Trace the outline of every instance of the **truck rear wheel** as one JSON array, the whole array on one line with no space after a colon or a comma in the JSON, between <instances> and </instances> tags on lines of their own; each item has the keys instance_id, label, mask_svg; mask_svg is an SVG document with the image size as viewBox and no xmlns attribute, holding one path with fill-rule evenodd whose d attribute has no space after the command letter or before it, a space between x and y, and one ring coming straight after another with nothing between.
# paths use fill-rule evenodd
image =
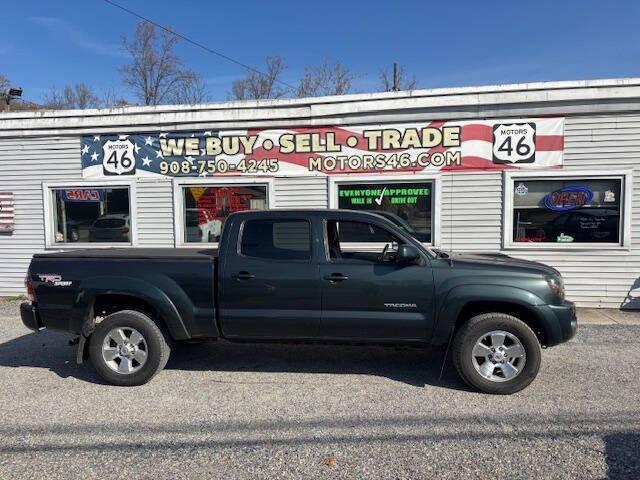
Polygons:
<instances>
[{"instance_id":1,"label":"truck rear wheel","mask_svg":"<svg viewBox=\"0 0 640 480\"><path fill-rule=\"evenodd\" d=\"M166 339L159 327L150 317L143 313L131 310L123 310L110 315L98 324L90 339L89 351L91 360L98 374L106 381L111 384L121 386L135 386L145 384L164 368L169 358L170 348Z\"/></svg>"},{"instance_id":2,"label":"truck rear wheel","mask_svg":"<svg viewBox=\"0 0 640 480\"><path fill-rule=\"evenodd\" d=\"M525 323L513 316L501 313L487 313L473 317L461 327L455 336L453 346L453 360L458 373L465 382L481 392L495 394L511 394L522 390L534 380L538 373L541 361L541 347L535 334Z\"/></svg>"}]
</instances>

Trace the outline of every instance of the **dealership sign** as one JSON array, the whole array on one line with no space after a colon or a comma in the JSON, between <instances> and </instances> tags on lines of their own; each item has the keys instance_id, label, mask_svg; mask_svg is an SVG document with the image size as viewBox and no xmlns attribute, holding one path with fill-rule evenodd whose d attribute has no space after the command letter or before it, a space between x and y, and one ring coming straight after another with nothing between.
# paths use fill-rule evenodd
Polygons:
<instances>
[{"instance_id":1,"label":"dealership sign","mask_svg":"<svg viewBox=\"0 0 640 480\"><path fill-rule=\"evenodd\" d=\"M348 127L317 127L239 130L215 130L102 135L83 136L81 142L81 156L83 176L89 179L126 176L204 177L236 175L327 175L384 172L409 173L443 171L488 170L553 167L563 165L563 118L538 118L452 122L436 121L425 123L371 125Z\"/></svg>"},{"instance_id":2,"label":"dealership sign","mask_svg":"<svg viewBox=\"0 0 640 480\"><path fill-rule=\"evenodd\" d=\"M340 205L348 205L348 209L357 206L366 206L373 209L382 206L383 200L387 201L389 205L408 205L417 204L420 198L430 196L431 190L423 185L414 186L411 184L407 185L399 184L392 184L392 186L382 185L356 185L352 187L340 187L338 196Z\"/></svg>"},{"instance_id":3,"label":"dealership sign","mask_svg":"<svg viewBox=\"0 0 640 480\"><path fill-rule=\"evenodd\" d=\"M553 211L563 212L582 207L589 204L593 200L594 194L592 190L586 186L574 185L572 186L567 186L555 191L549 193L544 197L543 202L546 208Z\"/></svg>"},{"instance_id":4,"label":"dealership sign","mask_svg":"<svg viewBox=\"0 0 640 480\"><path fill-rule=\"evenodd\" d=\"M104 189L67 189L61 191L62 200L70 202L99 202L104 200Z\"/></svg>"}]
</instances>

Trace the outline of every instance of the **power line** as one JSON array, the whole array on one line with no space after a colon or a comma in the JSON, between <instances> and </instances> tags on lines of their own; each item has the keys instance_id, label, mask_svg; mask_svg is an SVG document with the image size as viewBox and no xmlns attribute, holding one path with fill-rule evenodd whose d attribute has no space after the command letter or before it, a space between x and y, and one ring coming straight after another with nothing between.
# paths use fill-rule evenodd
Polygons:
<instances>
[{"instance_id":1,"label":"power line","mask_svg":"<svg viewBox=\"0 0 640 480\"><path fill-rule=\"evenodd\" d=\"M179 38L210 53L220 57L226 60L242 67L248 70L263 76L268 76L267 74L222 53L212 49L178 32L165 27L150 19L110 0L102 0L106 3L159 28L168 33L174 35ZM275 79L275 82L279 83L295 91L295 87L279 79Z\"/></svg>"}]
</instances>

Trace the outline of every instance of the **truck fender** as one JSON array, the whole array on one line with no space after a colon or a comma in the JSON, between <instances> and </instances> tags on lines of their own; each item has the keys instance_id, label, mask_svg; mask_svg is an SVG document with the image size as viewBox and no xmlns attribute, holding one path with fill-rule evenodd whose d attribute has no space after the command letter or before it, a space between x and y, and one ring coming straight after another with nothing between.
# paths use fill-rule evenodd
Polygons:
<instances>
[{"instance_id":1,"label":"truck fender","mask_svg":"<svg viewBox=\"0 0 640 480\"><path fill-rule=\"evenodd\" d=\"M104 276L102 277L92 277L82 282L81 288L78 294L78 304L83 311L84 319L82 333L83 338L90 328L94 317L93 307L96 299L99 295L106 294L120 295L142 300L152 306L161 316L172 338L179 340L189 339L191 336L180 313L173 300L159 287L141 279L121 276ZM187 296L180 290L171 290L180 295ZM190 303L188 299L185 300Z\"/></svg>"},{"instance_id":2,"label":"truck fender","mask_svg":"<svg viewBox=\"0 0 640 480\"><path fill-rule=\"evenodd\" d=\"M443 346L451 337L457 319L465 305L471 302L478 301L509 303L530 309L535 316L537 311L534 307L544 304L543 300L529 291L512 286L504 285L467 284L456 286L450 289L437 311L436 324L432 338L432 343Z\"/></svg>"}]
</instances>

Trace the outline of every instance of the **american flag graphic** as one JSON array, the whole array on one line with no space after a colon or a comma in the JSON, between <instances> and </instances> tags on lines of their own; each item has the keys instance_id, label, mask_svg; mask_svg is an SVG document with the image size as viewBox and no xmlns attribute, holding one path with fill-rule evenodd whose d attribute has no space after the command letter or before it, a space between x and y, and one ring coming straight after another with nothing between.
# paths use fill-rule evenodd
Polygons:
<instances>
[{"instance_id":1,"label":"american flag graphic","mask_svg":"<svg viewBox=\"0 0 640 480\"><path fill-rule=\"evenodd\" d=\"M442 171L497 170L524 168L548 168L562 165L564 144L564 118L520 118L512 119L457 121L350 126L298 127L239 130L214 130L157 132L84 136L81 141L81 155L84 178L101 178L113 176L130 176L211 177L235 175L328 175L358 173L412 173ZM453 132L453 141L427 142L420 136L426 131L439 133Z\"/></svg>"},{"instance_id":2,"label":"american flag graphic","mask_svg":"<svg viewBox=\"0 0 640 480\"><path fill-rule=\"evenodd\" d=\"M14 229L14 221L15 217L14 204L14 197L12 192L0 192L0 232L12 232Z\"/></svg>"}]
</instances>

